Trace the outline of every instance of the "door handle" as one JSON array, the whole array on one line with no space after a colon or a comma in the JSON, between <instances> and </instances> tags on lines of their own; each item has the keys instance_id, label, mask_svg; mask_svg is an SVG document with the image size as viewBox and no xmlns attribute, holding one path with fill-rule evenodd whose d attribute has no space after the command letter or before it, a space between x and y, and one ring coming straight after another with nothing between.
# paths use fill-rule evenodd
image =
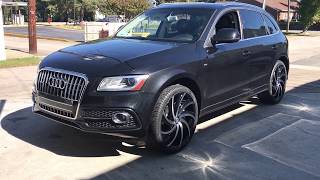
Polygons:
<instances>
[{"instance_id":1,"label":"door handle","mask_svg":"<svg viewBox=\"0 0 320 180\"><path fill-rule=\"evenodd\" d=\"M248 50L244 50L242 53L243 56L249 56L251 53L252 52Z\"/></svg>"}]
</instances>

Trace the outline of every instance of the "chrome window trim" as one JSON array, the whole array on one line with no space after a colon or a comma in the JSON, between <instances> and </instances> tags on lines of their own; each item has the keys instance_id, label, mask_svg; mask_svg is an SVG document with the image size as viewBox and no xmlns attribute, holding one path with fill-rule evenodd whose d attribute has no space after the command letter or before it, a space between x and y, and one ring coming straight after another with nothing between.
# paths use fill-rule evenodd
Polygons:
<instances>
[{"instance_id":1,"label":"chrome window trim","mask_svg":"<svg viewBox=\"0 0 320 180\"><path fill-rule=\"evenodd\" d=\"M45 110L40 107L39 107L38 103L36 103L40 111L48 113L52 115L60 117L64 119L75 120L79 118L79 111L81 103L83 99L83 97L89 83L88 77L85 74L72 71L62 70L64 69L58 69L49 67L45 67L41 69L40 69L38 73L38 74L42 71L48 70L46 71L51 71L59 73L67 74L83 78L85 82L85 84L83 88L83 90L80 94L80 95L76 109L76 112L74 118L71 118L58 114ZM35 90L37 93L38 95L38 92L37 87ZM37 81L38 83L38 78Z\"/></svg>"}]
</instances>

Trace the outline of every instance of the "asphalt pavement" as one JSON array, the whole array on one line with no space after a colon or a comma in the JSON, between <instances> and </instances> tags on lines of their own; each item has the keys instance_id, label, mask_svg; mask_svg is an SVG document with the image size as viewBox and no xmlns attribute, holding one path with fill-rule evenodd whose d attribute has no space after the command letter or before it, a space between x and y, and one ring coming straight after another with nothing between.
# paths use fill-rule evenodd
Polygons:
<instances>
[{"instance_id":1,"label":"asphalt pavement","mask_svg":"<svg viewBox=\"0 0 320 180\"><path fill-rule=\"evenodd\" d=\"M64 39L72 41L83 42L84 40L84 31L76 30L69 30L57 28L50 26L37 26L37 36L44 37L53 38L57 38ZM4 30L5 33L11 33L15 34L28 35L28 27L24 26L25 27L5 27Z\"/></svg>"}]
</instances>

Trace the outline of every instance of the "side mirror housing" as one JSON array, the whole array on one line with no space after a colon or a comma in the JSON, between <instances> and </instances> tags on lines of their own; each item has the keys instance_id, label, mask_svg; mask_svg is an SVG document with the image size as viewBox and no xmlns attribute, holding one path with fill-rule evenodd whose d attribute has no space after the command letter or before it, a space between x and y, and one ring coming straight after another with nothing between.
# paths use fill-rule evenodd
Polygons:
<instances>
[{"instance_id":1,"label":"side mirror housing","mask_svg":"<svg viewBox=\"0 0 320 180\"><path fill-rule=\"evenodd\" d=\"M211 39L212 46L218 43L232 43L240 41L241 37L240 32L238 30L231 28L224 28L222 29L221 29L217 32L216 33Z\"/></svg>"}]
</instances>

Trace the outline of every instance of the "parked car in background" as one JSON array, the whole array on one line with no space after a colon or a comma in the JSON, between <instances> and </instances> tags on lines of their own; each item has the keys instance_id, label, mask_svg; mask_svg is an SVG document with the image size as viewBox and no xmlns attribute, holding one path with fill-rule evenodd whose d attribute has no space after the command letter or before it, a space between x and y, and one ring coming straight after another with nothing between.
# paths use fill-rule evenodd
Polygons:
<instances>
[{"instance_id":1,"label":"parked car in background","mask_svg":"<svg viewBox=\"0 0 320 180\"><path fill-rule=\"evenodd\" d=\"M88 132L106 134L139 140L143 140L148 146L169 153L178 152L189 143L195 131L199 118L228 106L257 95L263 103L274 104L279 103L284 96L289 69L288 42L285 36L280 30L274 19L262 9L255 6L239 3L179 3L177 4L164 4L143 13L121 28L111 40L102 40L90 42L66 48L52 54L45 58L39 66L39 71L33 92L34 112L69 126Z\"/></svg>"}]
</instances>

